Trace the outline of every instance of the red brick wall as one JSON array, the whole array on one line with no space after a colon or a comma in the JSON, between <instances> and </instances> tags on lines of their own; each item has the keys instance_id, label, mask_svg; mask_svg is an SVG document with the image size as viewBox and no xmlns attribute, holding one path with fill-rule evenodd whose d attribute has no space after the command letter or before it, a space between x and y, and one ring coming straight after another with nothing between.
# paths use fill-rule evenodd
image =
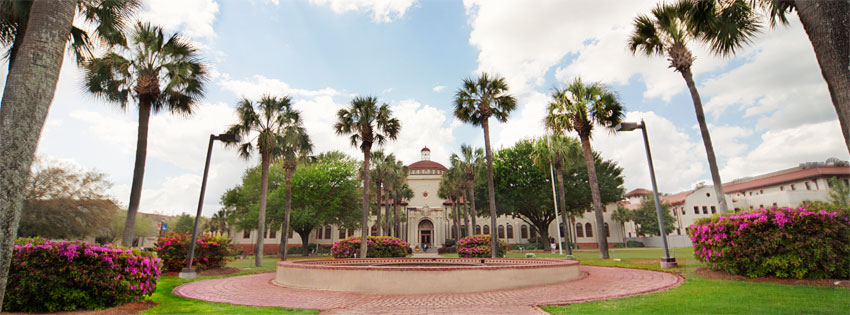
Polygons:
<instances>
[{"instance_id":1,"label":"red brick wall","mask_svg":"<svg viewBox=\"0 0 850 315\"><path fill-rule=\"evenodd\" d=\"M598 249L598 244L595 242L591 243L577 243L578 248L581 249ZM609 248L613 248L618 243L614 243L610 242L608 244Z\"/></svg>"}]
</instances>

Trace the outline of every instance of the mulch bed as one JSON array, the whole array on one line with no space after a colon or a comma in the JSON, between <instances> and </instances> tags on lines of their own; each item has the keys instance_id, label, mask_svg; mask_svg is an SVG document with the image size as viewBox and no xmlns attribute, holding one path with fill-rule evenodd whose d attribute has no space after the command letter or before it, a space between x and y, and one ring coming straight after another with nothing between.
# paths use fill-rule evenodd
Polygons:
<instances>
[{"instance_id":1,"label":"mulch bed","mask_svg":"<svg viewBox=\"0 0 850 315\"><path fill-rule=\"evenodd\" d=\"M660 260L645 260L643 261L636 261L630 263L639 264L660 264ZM682 260L678 260L677 258L677 261L678 265L694 264L696 263L692 261Z\"/></svg>"},{"instance_id":2,"label":"mulch bed","mask_svg":"<svg viewBox=\"0 0 850 315\"><path fill-rule=\"evenodd\" d=\"M50 313L50 314L73 315L134 315L151 308L158 304L149 300L144 301L133 302L110 308L99 310L80 310L60 312ZM10 313L4 312L4 314L12 314L16 315L31 314L29 313Z\"/></svg>"},{"instance_id":3,"label":"mulch bed","mask_svg":"<svg viewBox=\"0 0 850 315\"><path fill-rule=\"evenodd\" d=\"M224 275L237 273L242 271L241 269L230 267L225 268L221 268L211 269L199 271L196 273L200 276L209 276ZM170 276L178 276L180 272L166 272L161 275Z\"/></svg>"},{"instance_id":4,"label":"mulch bed","mask_svg":"<svg viewBox=\"0 0 850 315\"><path fill-rule=\"evenodd\" d=\"M726 280L732 280L756 282L795 285L808 285L834 287L845 287L850 288L850 280L846 279L807 279L781 278L773 276L752 278L739 275L735 275L720 271L714 271L707 267L699 267L693 272L707 279Z\"/></svg>"}]
</instances>

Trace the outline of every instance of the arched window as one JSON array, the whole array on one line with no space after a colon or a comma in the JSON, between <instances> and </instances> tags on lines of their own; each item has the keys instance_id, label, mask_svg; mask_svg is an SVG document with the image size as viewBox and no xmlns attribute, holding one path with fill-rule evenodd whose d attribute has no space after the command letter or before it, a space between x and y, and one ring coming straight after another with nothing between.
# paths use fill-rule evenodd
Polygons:
<instances>
[{"instance_id":1,"label":"arched window","mask_svg":"<svg viewBox=\"0 0 850 315\"><path fill-rule=\"evenodd\" d=\"M250 238L251 231L249 230L243 230L243 238L247 239Z\"/></svg>"},{"instance_id":2,"label":"arched window","mask_svg":"<svg viewBox=\"0 0 850 315\"><path fill-rule=\"evenodd\" d=\"M376 236L378 231L377 229L377 225L372 225L374 226L371 226L370 232L370 236Z\"/></svg>"},{"instance_id":3,"label":"arched window","mask_svg":"<svg viewBox=\"0 0 850 315\"><path fill-rule=\"evenodd\" d=\"M273 229L270 229L269 236L270 239L274 239L276 238L277 230Z\"/></svg>"},{"instance_id":4,"label":"arched window","mask_svg":"<svg viewBox=\"0 0 850 315\"><path fill-rule=\"evenodd\" d=\"M354 229L347 229L347 234L349 237L354 236Z\"/></svg>"},{"instance_id":5,"label":"arched window","mask_svg":"<svg viewBox=\"0 0 850 315\"><path fill-rule=\"evenodd\" d=\"M593 237L593 234L592 227L591 223L586 223L585 226L586 236L589 237Z\"/></svg>"},{"instance_id":6,"label":"arched window","mask_svg":"<svg viewBox=\"0 0 850 315\"><path fill-rule=\"evenodd\" d=\"M346 238L346 230L341 228L338 231L338 238L341 240Z\"/></svg>"},{"instance_id":7,"label":"arched window","mask_svg":"<svg viewBox=\"0 0 850 315\"><path fill-rule=\"evenodd\" d=\"M521 225L521 239L527 239L528 237L528 227L525 225Z\"/></svg>"},{"instance_id":8,"label":"arched window","mask_svg":"<svg viewBox=\"0 0 850 315\"><path fill-rule=\"evenodd\" d=\"M477 235L481 234L481 226L479 225L475 225L475 229L474 233Z\"/></svg>"},{"instance_id":9,"label":"arched window","mask_svg":"<svg viewBox=\"0 0 850 315\"><path fill-rule=\"evenodd\" d=\"M610 234L609 227L608 223L604 223L604 228L606 235L606 237L610 237Z\"/></svg>"},{"instance_id":10,"label":"arched window","mask_svg":"<svg viewBox=\"0 0 850 315\"><path fill-rule=\"evenodd\" d=\"M325 227L324 234L324 238L327 239L331 239L332 237L332 229L330 225L329 225Z\"/></svg>"},{"instance_id":11,"label":"arched window","mask_svg":"<svg viewBox=\"0 0 850 315\"><path fill-rule=\"evenodd\" d=\"M583 228L581 223L576 223L576 236L579 237L584 237Z\"/></svg>"},{"instance_id":12,"label":"arched window","mask_svg":"<svg viewBox=\"0 0 850 315\"><path fill-rule=\"evenodd\" d=\"M564 231L564 227L563 223L560 223L559 226L559 230L560 234L558 234L562 236L566 235Z\"/></svg>"},{"instance_id":13,"label":"arched window","mask_svg":"<svg viewBox=\"0 0 850 315\"><path fill-rule=\"evenodd\" d=\"M514 231L512 225L508 224L506 226L507 234L507 238L509 239L513 239L514 237Z\"/></svg>"},{"instance_id":14,"label":"arched window","mask_svg":"<svg viewBox=\"0 0 850 315\"><path fill-rule=\"evenodd\" d=\"M293 229L290 227L288 231L288 238L291 239L293 238L294 234Z\"/></svg>"},{"instance_id":15,"label":"arched window","mask_svg":"<svg viewBox=\"0 0 850 315\"><path fill-rule=\"evenodd\" d=\"M484 225L483 230L483 234L488 235L490 234L490 229L489 225Z\"/></svg>"},{"instance_id":16,"label":"arched window","mask_svg":"<svg viewBox=\"0 0 850 315\"><path fill-rule=\"evenodd\" d=\"M465 237L468 236L467 233L467 227L465 225L461 225L461 237Z\"/></svg>"},{"instance_id":17,"label":"arched window","mask_svg":"<svg viewBox=\"0 0 850 315\"><path fill-rule=\"evenodd\" d=\"M503 225L499 225L498 228L498 238L500 238L501 239L505 237L505 232L504 227Z\"/></svg>"}]
</instances>

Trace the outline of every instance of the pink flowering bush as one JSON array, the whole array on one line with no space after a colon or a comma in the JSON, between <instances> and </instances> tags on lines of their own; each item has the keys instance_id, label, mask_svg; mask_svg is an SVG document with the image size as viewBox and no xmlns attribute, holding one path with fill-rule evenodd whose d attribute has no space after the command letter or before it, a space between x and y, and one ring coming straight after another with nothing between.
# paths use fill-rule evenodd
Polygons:
<instances>
[{"instance_id":1,"label":"pink flowering bush","mask_svg":"<svg viewBox=\"0 0 850 315\"><path fill-rule=\"evenodd\" d=\"M161 267L161 261L154 253L106 245L102 246L79 241L65 241L57 242L36 238L34 239L19 239L14 247L5 297L2 307L2 311L21 312L50 312L83 309L101 309L136 301L152 294L155 290Z\"/></svg>"},{"instance_id":2,"label":"pink flowering bush","mask_svg":"<svg viewBox=\"0 0 850 315\"><path fill-rule=\"evenodd\" d=\"M233 249L229 239L225 237L205 234L199 236L196 242L195 253L193 263L193 268L201 270L220 268L226 264ZM165 270L172 272L177 272L186 267L188 262L191 239L191 234L171 234L159 238L154 247L158 255L164 262Z\"/></svg>"},{"instance_id":3,"label":"pink flowering bush","mask_svg":"<svg viewBox=\"0 0 850 315\"><path fill-rule=\"evenodd\" d=\"M460 239L457 243L458 250L457 251L459 257L470 258L487 258L491 257L490 239L490 235L473 235ZM506 246L503 241L498 240L497 253L496 257L502 257L505 252Z\"/></svg>"},{"instance_id":4,"label":"pink flowering bush","mask_svg":"<svg viewBox=\"0 0 850 315\"><path fill-rule=\"evenodd\" d=\"M399 257L403 257L407 256L409 246L407 242L398 238L386 236L367 236L367 258ZM361 237L350 237L346 239L338 241L332 246L331 253L334 258L353 258L359 253Z\"/></svg>"},{"instance_id":5,"label":"pink flowering bush","mask_svg":"<svg viewBox=\"0 0 850 315\"><path fill-rule=\"evenodd\" d=\"M696 258L713 269L752 277L767 276L776 276L786 278L850 278L850 215L846 210L831 211L809 205L801 208L765 209L745 211L698 222L690 227L689 234L694 246Z\"/></svg>"}]
</instances>

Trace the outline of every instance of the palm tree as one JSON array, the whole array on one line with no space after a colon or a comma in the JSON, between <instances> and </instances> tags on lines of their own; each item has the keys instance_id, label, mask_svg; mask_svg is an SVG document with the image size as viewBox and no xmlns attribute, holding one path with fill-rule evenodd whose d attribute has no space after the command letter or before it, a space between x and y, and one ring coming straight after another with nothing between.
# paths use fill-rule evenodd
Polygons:
<instances>
[{"instance_id":1,"label":"palm tree","mask_svg":"<svg viewBox=\"0 0 850 315\"><path fill-rule=\"evenodd\" d=\"M414 196L414 192L407 183L403 183L398 189L397 192L398 204L402 201L407 201L411 200ZM407 236L408 230L407 223L405 223L405 227L404 236L405 241L409 241ZM407 174L407 170L405 166L405 174ZM399 227L400 229L400 222Z\"/></svg>"},{"instance_id":2,"label":"palm tree","mask_svg":"<svg viewBox=\"0 0 850 315\"><path fill-rule=\"evenodd\" d=\"M371 157L373 161L371 172L372 181L374 181L376 187L377 213L376 223L378 235L384 235L389 234L384 231L381 208L384 201L382 197L382 191L386 188L384 184L392 174L392 168L395 164L395 156L392 154L385 154L383 150L379 150L374 152L373 151Z\"/></svg>"},{"instance_id":3,"label":"palm tree","mask_svg":"<svg viewBox=\"0 0 850 315\"><path fill-rule=\"evenodd\" d=\"M291 100L288 96L278 97L267 95L262 97L256 104L249 99L245 98L238 102L236 110L239 120L236 124L230 126L226 133L238 134L249 141L240 144L236 143L228 143L229 146L238 146L238 154L247 161L255 150L259 151L261 162L261 178L258 223L257 230L259 235L256 240L255 261L255 266L262 266L264 239L263 235L265 231L269 168L272 161L285 156L284 144L288 143L298 148L309 147L309 139L303 138L306 134L297 130L299 119L293 117L298 113L291 108ZM295 139L287 139L284 133L284 128L292 128L290 136ZM256 133L254 138L249 137ZM303 141L307 141L306 145Z\"/></svg>"},{"instance_id":4,"label":"palm tree","mask_svg":"<svg viewBox=\"0 0 850 315\"><path fill-rule=\"evenodd\" d=\"M736 0L734 5L718 9L712 1L682 1L670 4L659 4L652 12L652 16L640 15L634 20L635 29L628 43L629 48L634 54L639 52L648 56L667 56L670 63L670 67L681 73L689 89L708 160L716 198L722 214L728 211L712 142L706 122L701 100L693 78L691 68L695 59L687 45L688 41L697 40L705 42L713 53L725 56L733 53L738 48L749 42L749 38L758 31L760 27L748 6L741 0Z\"/></svg>"},{"instance_id":5,"label":"palm tree","mask_svg":"<svg viewBox=\"0 0 850 315\"><path fill-rule=\"evenodd\" d=\"M347 109L340 109L337 114L338 119L334 126L335 132L339 135L350 135L349 139L352 146L360 148L364 155L364 160L362 169L363 185L362 216L360 257L367 258L367 243L369 211L369 176L371 148L373 144L383 145L387 139L396 139L399 133L401 125L398 119L392 117L392 113L388 105L383 103L379 107L377 97L357 97L353 99Z\"/></svg>"},{"instance_id":6,"label":"palm tree","mask_svg":"<svg viewBox=\"0 0 850 315\"><path fill-rule=\"evenodd\" d=\"M198 58L198 51L185 39L176 33L167 38L160 27L140 22L135 27L131 36L132 43L123 55L115 51L109 51L102 57L92 59L84 64L85 80L84 85L88 92L107 101L115 103L122 109L126 110L130 99L136 99L139 111L137 142L134 170L126 222L122 240L122 246L131 246L136 215L139 207L142 189L147 149L149 121L151 114L166 110L174 114L191 115L204 93L203 87L207 77L206 67Z\"/></svg>"},{"instance_id":7,"label":"palm tree","mask_svg":"<svg viewBox=\"0 0 850 315\"><path fill-rule=\"evenodd\" d=\"M586 85L578 78L562 89L555 89L552 95L553 99L549 106L548 113L544 120L546 127L559 135L566 131L574 131L578 133L580 139L591 188L592 202L596 220L597 232L597 241L602 259L609 259L607 240L604 236L603 208L590 141L594 125L599 124L606 127L612 128L621 122L623 115L623 108L615 94L609 91L600 83Z\"/></svg>"},{"instance_id":8,"label":"palm tree","mask_svg":"<svg viewBox=\"0 0 850 315\"><path fill-rule=\"evenodd\" d=\"M89 32L85 29L73 24L68 28L71 32L65 32L64 36L79 65L94 57L93 52L98 46L110 47L116 45L126 45L126 39L124 33L126 22L140 5L140 0L77 0L75 4L76 14L81 22L94 26ZM14 59L18 53L27 30L32 1L21 1L8 0L0 2L0 46L8 48L4 55L9 61L9 68L12 68Z\"/></svg>"},{"instance_id":9,"label":"palm tree","mask_svg":"<svg viewBox=\"0 0 850 315\"><path fill-rule=\"evenodd\" d=\"M44 0L32 1L31 13L33 22L27 27L29 35L22 37L18 55L8 74L0 108L0 305L2 305L15 241L22 210L24 187L30 175L30 170L42 129L52 101L64 58L65 38L66 31L72 24L74 13L74 3L67 1L56 2Z\"/></svg>"},{"instance_id":10,"label":"palm tree","mask_svg":"<svg viewBox=\"0 0 850 315\"><path fill-rule=\"evenodd\" d=\"M474 194L474 189L475 177L480 171L484 163L484 150L480 148L473 149L471 146L465 144L461 146L461 155L453 154L452 153L451 160L452 165L456 165L464 173L466 180L465 186L469 193L463 195L464 200L468 200L470 204L468 214L471 218L471 225L468 226L469 231L469 235L473 235L474 227L477 224L476 219L476 210Z\"/></svg>"},{"instance_id":11,"label":"palm tree","mask_svg":"<svg viewBox=\"0 0 850 315\"><path fill-rule=\"evenodd\" d=\"M492 160L492 152L490 143L489 120L491 116L502 122L506 122L510 113L516 106L516 98L508 93L508 86L504 78L497 76L491 77L484 73L476 79L469 78L464 79L462 87L457 91L455 99L455 117L464 122L471 123L475 126L481 126L484 132L486 165L487 169L489 202L491 226L491 254L494 259L497 253L496 216L496 210Z\"/></svg>"},{"instance_id":12,"label":"palm tree","mask_svg":"<svg viewBox=\"0 0 850 315\"><path fill-rule=\"evenodd\" d=\"M625 238L625 223L632 220L632 215L631 211L624 207L618 205L618 207L611 215L611 219L617 222L621 225L623 235ZM627 241L624 241L624 246L628 247L627 246Z\"/></svg>"},{"instance_id":13,"label":"palm tree","mask_svg":"<svg viewBox=\"0 0 850 315\"><path fill-rule=\"evenodd\" d=\"M224 234L228 230L227 221L227 213L226 209L221 209L212 216L207 223L207 229L209 232L216 233Z\"/></svg>"},{"instance_id":14,"label":"palm tree","mask_svg":"<svg viewBox=\"0 0 850 315\"><path fill-rule=\"evenodd\" d=\"M278 144L280 152L279 156L283 162L283 167L285 174L285 211L279 250L279 254L282 260L286 260L287 256L288 242L288 238L290 226L290 220L292 193L292 178L297 166L299 158L303 158L312 152L313 145L307 132L303 125L300 112L292 107L291 102L288 97L284 97L280 107L278 126L278 132L280 136Z\"/></svg>"},{"instance_id":15,"label":"palm tree","mask_svg":"<svg viewBox=\"0 0 850 315\"><path fill-rule=\"evenodd\" d=\"M461 190L459 185L460 179L457 175L457 169L453 167L442 174L438 189L438 195L440 198L448 200L451 204L452 208L452 216L454 220L454 226L453 228L457 234L456 235L455 240L459 240L461 231L460 216L457 204L459 193Z\"/></svg>"},{"instance_id":16,"label":"palm tree","mask_svg":"<svg viewBox=\"0 0 850 315\"><path fill-rule=\"evenodd\" d=\"M564 225L566 234L564 236L567 242L567 254L572 255L570 243L570 231L571 225L567 215L563 172L564 166L570 166L572 161L578 160L578 157L582 154L579 142L574 138L561 135L555 135L543 140L537 140L535 146L533 159L535 164L542 168L547 168L550 164L554 169L557 181L559 207L561 214L562 224Z\"/></svg>"},{"instance_id":17,"label":"palm tree","mask_svg":"<svg viewBox=\"0 0 850 315\"><path fill-rule=\"evenodd\" d=\"M395 161L395 162L390 169L390 175L387 179L388 190L392 195L390 199L393 205L393 223L392 227L393 231L393 236L398 237L400 236L400 214L398 206L400 202L399 195L399 190L403 184L404 184L409 172L407 167L400 161Z\"/></svg>"}]
</instances>

